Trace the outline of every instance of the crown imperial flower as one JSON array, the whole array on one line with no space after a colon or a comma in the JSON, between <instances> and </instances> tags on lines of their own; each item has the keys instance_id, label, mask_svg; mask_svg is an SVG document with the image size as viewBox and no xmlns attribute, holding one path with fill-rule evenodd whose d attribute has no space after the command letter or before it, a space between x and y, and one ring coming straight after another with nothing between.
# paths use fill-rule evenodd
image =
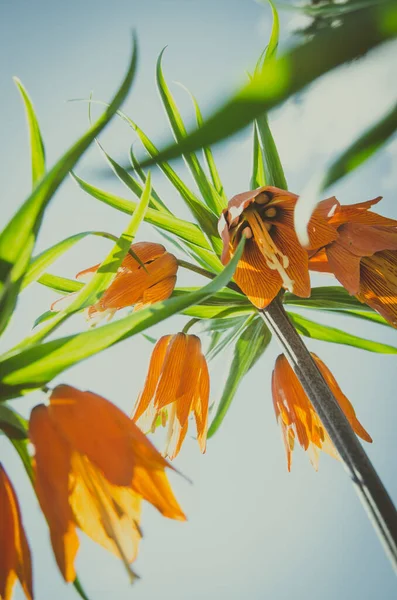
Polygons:
<instances>
[{"instance_id":1,"label":"crown imperial flower","mask_svg":"<svg viewBox=\"0 0 397 600\"><path fill-rule=\"evenodd\" d=\"M136 577L130 565L136 558L141 533L139 525L142 499L146 500L155 506L163 515L173 519L184 520L184 515L173 494L164 471L168 464L145 436L123 412L104 398L88 391L80 391L68 385L59 385L51 393L49 406L39 405L33 409L30 419L29 436L35 448L34 466L36 494L49 526L52 546L59 569L67 582L73 581L76 576L74 562L79 546L76 528L81 529L96 542L122 559L132 580Z\"/></svg>"},{"instance_id":2,"label":"crown imperial flower","mask_svg":"<svg viewBox=\"0 0 397 600\"><path fill-rule=\"evenodd\" d=\"M276 361L272 376L272 392L273 402L276 418L281 428L282 437L286 451L288 472L291 470L292 454L295 444L296 438L303 449L307 451L313 467L318 470L319 450L326 452L334 458L338 458L338 454L318 415L306 394L301 384L284 355L279 355ZM365 441L372 443L372 439L357 418L353 406L343 393L329 369L316 355L312 353L313 358L355 433Z\"/></svg>"},{"instance_id":3,"label":"crown imperial flower","mask_svg":"<svg viewBox=\"0 0 397 600\"><path fill-rule=\"evenodd\" d=\"M179 452L187 432L189 415L192 411L196 419L197 437L200 449L204 454L206 447L206 442L208 415L209 391L210 387L208 369L205 358L201 351L201 342L197 336L183 333L164 336L158 340L153 351L144 388L137 401L133 415L133 419L143 431L153 430L157 420L161 417L162 425L168 424L167 439L165 453L170 459L175 458Z\"/></svg>"},{"instance_id":4,"label":"crown imperial flower","mask_svg":"<svg viewBox=\"0 0 397 600\"><path fill-rule=\"evenodd\" d=\"M244 252L235 272L234 279L242 290L256 307L265 308L276 296L282 288L302 297L308 297L310 293L310 283L307 250L300 245L294 229L293 215L298 196L287 191L271 186L265 186L254 190L238 194L229 201L228 207L221 215L218 226L223 242L222 262L227 265L242 236L247 237ZM320 211L314 211L308 228L311 251L335 240L337 236L335 228L328 224Z\"/></svg>"}]
</instances>

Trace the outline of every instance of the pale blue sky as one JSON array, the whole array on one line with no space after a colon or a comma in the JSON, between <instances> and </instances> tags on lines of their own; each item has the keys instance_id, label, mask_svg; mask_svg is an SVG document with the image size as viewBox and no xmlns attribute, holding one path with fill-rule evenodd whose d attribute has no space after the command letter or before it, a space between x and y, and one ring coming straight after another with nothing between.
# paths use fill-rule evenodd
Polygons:
<instances>
[{"instance_id":1,"label":"pale blue sky","mask_svg":"<svg viewBox=\"0 0 397 600\"><path fill-rule=\"evenodd\" d=\"M321 456L319 473L314 472L300 447L295 451L292 471L289 475L270 397L270 376L279 348L273 341L264 357L245 379L221 429L208 445L207 455L201 455L194 439L188 439L175 465L193 480L193 486L172 475L175 492L188 516L187 524L164 520L151 507L145 509L142 523L144 538L135 568L142 578L132 589L119 561L84 538L78 558L78 571L90 599L189 599L228 600L252 599L363 600L395 598L397 588L394 576L341 465L326 456ZM1 131L1 213L5 222L29 192L30 179L26 131L22 105L11 77L18 75L32 96L42 128L49 166L87 127L87 105L64 103L70 98L87 97L92 89L96 98L108 101L123 76L129 56L131 29L138 33L140 56L138 76L124 109L158 144L170 135L155 86L155 60L165 44L164 70L167 81L182 81L197 97L205 114L244 79L266 43L270 27L269 10L249 0L136 0L92 1L0 0L0 81L2 98ZM396 78L392 76L392 51L391 45L324 79L273 114L271 120L291 191L299 193L309 178L393 102L397 89ZM393 497L397 501L395 424L397 417L395 394L397 382L396 358L318 342L307 343L329 366L375 441L367 450ZM137 336L66 372L58 380L102 394L129 412L142 385L152 345ZM24 519L33 554L36 597L40 600L67 600L77 597L72 587L65 585L56 569L45 524L16 455L6 440L0 439L0 456L20 496ZM87 196L68 179L52 203L37 246L40 250L71 234L90 229L104 229L116 234L124 228L127 217ZM379 211L397 218L395 166L397 148L396 139L371 162L332 190L343 203L356 202L384 195ZM248 130L216 148L215 155L228 196L249 188L251 152L250 134ZM17 314L1 344L4 348L27 334L36 316L46 310L56 295L36 284L20 300ZM99 261L109 247L108 242L92 239L82 242L52 268L53 273L73 277L76 272ZM397 345L396 331L347 319L306 314L347 331ZM75 170L86 179L128 199L128 192L114 179L98 179L97 170L104 163L94 147ZM134 135L123 123L115 121L101 138L107 151L124 160ZM219 399L229 359L224 353L211 367L213 401ZM171 187L155 171L154 182L175 211L186 217L188 213ZM151 335L176 332L184 320L177 317L151 330ZM43 398L37 392L14 403L25 414ZM185 116L191 119L191 107L183 89L171 86ZM288 41L296 20L291 13L282 15L283 40ZM139 239L161 239L150 227L143 226ZM63 327L64 333L86 326L78 317ZM178 285L200 282L181 274ZM23 598L18 586L15 598ZM182 166L179 172L189 179Z\"/></svg>"}]
</instances>

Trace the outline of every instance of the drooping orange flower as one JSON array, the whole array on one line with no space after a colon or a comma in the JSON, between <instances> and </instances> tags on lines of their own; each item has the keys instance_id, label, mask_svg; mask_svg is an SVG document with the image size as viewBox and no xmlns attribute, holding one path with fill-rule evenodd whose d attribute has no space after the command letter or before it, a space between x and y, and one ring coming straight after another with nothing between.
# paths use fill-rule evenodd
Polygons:
<instances>
[{"instance_id":1,"label":"drooping orange flower","mask_svg":"<svg viewBox=\"0 0 397 600\"><path fill-rule=\"evenodd\" d=\"M241 193L233 197L229 202L219 221L219 232L223 241L222 264L228 264L243 234L247 239L243 254L235 272L234 279L255 306L264 309L276 296L282 287L301 297L308 297L310 293L310 284L307 249L301 246L296 235L294 225L294 210L298 196L287 191L271 186L264 186L252 191ZM336 239L337 235L335 228L329 225L320 211L314 211L308 227L311 250L317 249Z\"/></svg>"},{"instance_id":2,"label":"drooping orange flower","mask_svg":"<svg viewBox=\"0 0 397 600\"><path fill-rule=\"evenodd\" d=\"M87 315L89 319L101 317L111 318L117 310L134 305L134 309L137 310L151 304L169 298L175 286L178 266L176 257L166 251L165 247L160 244L148 242L139 242L131 245L131 251L138 257L142 264L137 261L131 254L127 254L110 286L104 293L97 303L88 308ZM83 282L89 281L99 268L99 264L77 273L76 279ZM51 310L59 311L66 307L74 297L73 293L51 304Z\"/></svg>"},{"instance_id":3,"label":"drooping orange flower","mask_svg":"<svg viewBox=\"0 0 397 600\"><path fill-rule=\"evenodd\" d=\"M201 351L201 342L197 336L183 333L164 336L158 340L153 351L144 388L137 401L132 418L143 431L153 430L159 416L163 425L168 422L167 439L164 455L173 460L179 452L187 432L189 415L192 411L195 417L198 441L201 452L205 453L207 431L209 394L210 384L207 364L204 356Z\"/></svg>"},{"instance_id":4,"label":"drooping orange flower","mask_svg":"<svg viewBox=\"0 0 397 600\"><path fill-rule=\"evenodd\" d=\"M286 452L288 472L291 468L292 456L296 438L303 449L308 452L310 460L315 469L318 470L319 450L324 451L335 458L338 458L338 454L318 415L306 394L301 384L284 355L279 355L276 361L272 376L272 395L276 418L281 428L282 436ZM372 443L372 439L357 418L353 406L343 393L329 369L316 355L312 353L313 358L355 433L365 441Z\"/></svg>"},{"instance_id":5,"label":"drooping orange flower","mask_svg":"<svg viewBox=\"0 0 397 600\"><path fill-rule=\"evenodd\" d=\"M319 210L323 210L327 215L328 223L336 228L338 233L338 238L317 252L309 261L310 270L332 273L351 295L355 295L360 301L367 304L382 315L392 326L397 327L397 220L390 219L369 211L372 206L380 201L380 197L366 202L343 206L334 198L332 203L326 206L320 203Z\"/></svg>"},{"instance_id":6,"label":"drooping orange flower","mask_svg":"<svg viewBox=\"0 0 397 600\"><path fill-rule=\"evenodd\" d=\"M136 576L129 565L135 560L141 533L139 525L142 499L151 503L166 517L179 520L186 519L174 496L165 473L165 467L170 466L133 422L117 407L102 397L87 391L80 391L67 385L59 385L52 391L49 406L37 405L31 413L29 436L35 447L34 471L35 475L35 488L40 505L49 525L52 546L60 571L67 582L73 581L76 577L74 562L79 545L76 528L81 529L96 542L122 559L132 579Z\"/></svg>"},{"instance_id":7,"label":"drooping orange flower","mask_svg":"<svg viewBox=\"0 0 397 600\"><path fill-rule=\"evenodd\" d=\"M3 467L0 462L0 599L5 600L11 600L14 586L17 577L27 599L32 600L33 596L31 555L22 521L20 509L17 497L14 489Z\"/></svg>"}]
</instances>

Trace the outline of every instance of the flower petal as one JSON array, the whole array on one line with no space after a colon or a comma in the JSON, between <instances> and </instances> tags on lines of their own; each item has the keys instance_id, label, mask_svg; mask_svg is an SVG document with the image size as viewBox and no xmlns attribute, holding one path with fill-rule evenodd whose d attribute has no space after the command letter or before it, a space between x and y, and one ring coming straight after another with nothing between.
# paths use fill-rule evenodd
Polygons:
<instances>
[{"instance_id":1,"label":"flower petal","mask_svg":"<svg viewBox=\"0 0 397 600\"><path fill-rule=\"evenodd\" d=\"M397 328L397 252L387 250L375 254L370 257L361 258L361 272L360 289L357 297L361 302L365 302L380 314L392 325Z\"/></svg>"},{"instance_id":2,"label":"flower petal","mask_svg":"<svg viewBox=\"0 0 397 600\"><path fill-rule=\"evenodd\" d=\"M47 520L50 530L51 541L57 563L66 582L74 581L76 575L74 567L74 562L79 546L79 542L73 521L73 515L69 503L69 480L71 465L71 448L60 433L51 417L50 410L43 405L38 405L31 412L29 431L30 438L35 447L35 459L34 463L35 481L35 489L42 510Z\"/></svg>"},{"instance_id":3,"label":"flower petal","mask_svg":"<svg viewBox=\"0 0 397 600\"><path fill-rule=\"evenodd\" d=\"M176 394L176 416L182 428L187 421L191 410L196 390L198 389L201 369L201 343L199 338L194 335L186 335L186 347L184 361L181 372L178 388Z\"/></svg>"},{"instance_id":4,"label":"flower petal","mask_svg":"<svg viewBox=\"0 0 397 600\"><path fill-rule=\"evenodd\" d=\"M329 267L331 271L339 281L351 295L357 294L360 286L360 264L361 258L353 254L342 246L337 241L326 248L326 253Z\"/></svg>"},{"instance_id":5,"label":"flower petal","mask_svg":"<svg viewBox=\"0 0 397 600\"><path fill-rule=\"evenodd\" d=\"M201 452L205 454L206 448L206 444L208 424L209 392L210 394L210 381L207 363L205 357L201 354L201 367L200 380L198 394L196 395L193 407L197 431L197 438Z\"/></svg>"},{"instance_id":6,"label":"flower petal","mask_svg":"<svg viewBox=\"0 0 397 600\"><path fill-rule=\"evenodd\" d=\"M270 269L267 264L263 255L254 240L247 240L242 257L237 266L234 277L235 281L250 300L257 308L264 308L276 297L282 286L282 281L280 275L275 271Z\"/></svg>"},{"instance_id":7,"label":"flower petal","mask_svg":"<svg viewBox=\"0 0 397 600\"><path fill-rule=\"evenodd\" d=\"M6 600L11 600L14 584L17 576L20 582L27 599L32 600L33 596L31 555L24 528L22 523L22 519L18 501L15 491L3 467L0 462L0 541L1 545L0 564L0 597Z\"/></svg>"},{"instance_id":8,"label":"flower petal","mask_svg":"<svg viewBox=\"0 0 397 600\"><path fill-rule=\"evenodd\" d=\"M158 383L163 365L169 343L172 337L171 334L160 338L155 345L151 357L147 375L143 390L138 399L136 404L132 418L136 423L147 409L154 396Z\"/></svg>"},{"instance_id":9,"label":"flower petal","mask_svg":"<svg viewBox=\"0 0 397 600\"><path fill-rule=\"evenodd\" d=\"M272 237L276 245L283 254L288 257L289 265L285 270L293 282L293 293L301 297L310 297L310 280L308 266L308 255L306 250L300 245L293 227L279 223L272 232Z\"/></svg>"},{"instance_id":10,"label":"flower petal","mask_svg":"<svg viewBox=\"0 0 397 600\"><path fill-rule=\"evenodd\" d=\"M351 403L343 393L331 372L325 364L316 355L312 353L312 355L319 369L335 397L337 401L355 433L367 442L372 442L372 438L357 419L355 411Z\"/></svg>"},{"instance_id":11,"label":"flower petal","mask_svg":"<svg viewBox=\"0 0 397 600\"><path fill-rule=\"evenodd\" d=\"M148 469L164 468L167 464L151 443L133 422L117 407L99 395L86 391L81 391L66 385L60 385L55 388L51 394L49 410L52 418L73 449L86 456L97 466L101 469L109 482L115 485L128 486L133 476L134 467L141 465Z\"/></svg>"},{"instance_id":12,"label":"flower petal","mask_svg":"<svg viewBox=\"0 0 397 600\"><path fill-rule=\"evenodd\" d=\"M176 400L180 380L182 376L183 367L185 362L187 342L187 336L183 333L178 333L172 337L169 343L160 377L156 391L154 400L156 408L160 409Z\"/></svg>"},{"instance_id":13,"label":"flower petal","mask_svg":"<svg viewBox=\"0 0 397 600\"><path fill-rule=\"evenodd\" d=\"M159 510L162 515L169 518L182 521L187 520L175 497L164 470L158 470L148 471L138 466L134 471L133 479L131 484L134 490Z\"/></svg>"}]
</instances>

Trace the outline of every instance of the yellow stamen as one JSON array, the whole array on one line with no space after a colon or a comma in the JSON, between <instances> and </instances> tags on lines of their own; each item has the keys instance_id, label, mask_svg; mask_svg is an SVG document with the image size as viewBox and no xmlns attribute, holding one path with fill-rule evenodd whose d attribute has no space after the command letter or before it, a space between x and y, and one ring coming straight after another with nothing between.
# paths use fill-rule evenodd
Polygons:
<instances>
[{"instance_id":1,"label":"yellow stamen","mask_svg":"<svg viewBox=\"0 0 397 600\"><path fill-rule=\"evenodd\" d=\"M282 280L284 288L291 292L293 291L294 282L288 275L286 271L289 265L289 258L281 252L275 244L269 233L267 226L268 224L263 221L255 210L246 211L246 218L251 228L256 242L266 261L266 263L269 268L278 272Z\"/></svg>"}]
</instances>

